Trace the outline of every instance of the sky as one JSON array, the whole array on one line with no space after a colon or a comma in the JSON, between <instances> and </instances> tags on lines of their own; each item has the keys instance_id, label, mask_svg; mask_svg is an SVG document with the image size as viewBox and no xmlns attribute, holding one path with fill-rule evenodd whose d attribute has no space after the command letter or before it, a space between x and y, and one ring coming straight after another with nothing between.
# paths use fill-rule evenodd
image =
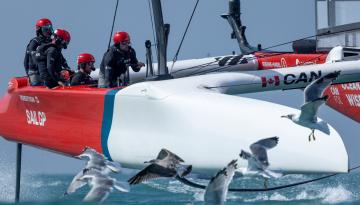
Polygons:
<instances>
[{"instance_id":1,"label":"sky","mask_svg":"<svg viewBox=\"0 0 360 205\"><path fill-rule=\"evenodd\" d=\"M76 68L76 56L82 52L92 53L96 59L95 66L99 66L103 54L106 50L109 38L116 0L63 0L59 1L49 0L34 0L30 1L18 0L2 0L0 8L0 24L2 28L0 36L0 92L4 93L8 82L11 77L24 75L23 61L26 45L35 34L35 23L37 19L45 17L51 19L55 28L63 28L71 32L71 41L68 49L62 52L72 68ZM261 43L264 48L315 34L315 0L242 0L242 23L247 26L247 37L250 43L254 45ZM238 53L239 49L235 40L230 39L231 30L227 22L219 16L227 12L228 0L200 0L198 7L178 59L189 59L231 54L233 50ZM120 0L114 31L127 31L131 35L132 46L136 49L139 60L145 61L145 53L144 42L148 39L153 40L149 9L147 0ZM76 173L83 166L83 162L46 151L24 146L23 151L23 173ZM177 49L196 0L163 0L164 22L171 24L168 51L168 59L172 59ZM360 143L360 137L355 134L360 132L359 124L347 118L328 107L322 105L319 116L329 122L342 136L348 151L351 165L356 165L360 163L359 151L357 147ZM299 108L303 102L303 91L293 90L291 91L281 91L243 95ZM16 150L15 143L0 139L0 167L14 167ZM290 44L277 49L290 49Z\"/></svg>"}]
</instances>

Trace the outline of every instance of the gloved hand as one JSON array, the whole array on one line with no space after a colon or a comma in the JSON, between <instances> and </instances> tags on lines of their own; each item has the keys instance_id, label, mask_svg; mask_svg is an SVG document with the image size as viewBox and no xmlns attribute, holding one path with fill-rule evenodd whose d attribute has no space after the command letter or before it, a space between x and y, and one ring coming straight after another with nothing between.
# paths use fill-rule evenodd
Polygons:
<instances>
[{"instance_id":1,"label":"gloved hand","mask_svg":"<svg viewBox=\"0 0 360 205\"><path fill-rule=\"evenodd\" d=\"M65 81L69 81L70 79L70 72L67 70L63 70L60 72L60 76L61 80Z\"/></svg>"},{"instance_id":2,"label":"gloved hand","mask_svg":"<svg viewBox=\"0 0 360 205\"><path fill-rule=\"evenodd\" d=\"M140 68L145 66L146 65L142 62L138 62L137 67Z\"/></svg>"}]
</instances>

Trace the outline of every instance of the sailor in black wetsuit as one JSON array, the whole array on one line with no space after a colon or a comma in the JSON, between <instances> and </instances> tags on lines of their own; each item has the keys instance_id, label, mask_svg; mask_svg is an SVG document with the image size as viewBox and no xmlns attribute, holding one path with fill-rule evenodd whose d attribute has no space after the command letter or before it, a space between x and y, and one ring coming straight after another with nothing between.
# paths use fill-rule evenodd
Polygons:
<instances>
[{"instance_id":1,"label":"sailor in black wetsuit","mask_svg":"<svg viewBox=\"0 0 360 205\"><path fill-rule=\"evenodd\" d=\"M82 85L88 85L94 83L94 82L90 76L91 72L95 70L94 63L95 63L95 59L92 54L86 53L81 53L83 54L79 54L77 60L78 68L78 72L75 74L73 76L71 80L71 86Z\"/></svg>"},{"instance_id":2,"label":"sailor in black wetsuit","mask_svg":"<svg viewBox=\"0 0 360 205\"><path fill-rule=\"evenodd\" d=\"M126 32L116 32L113 37L114 45L109 48L104 55L100 67L99 78L99 82L98 86L101 88L116 87L116 86L125 85L121 82L120 77L121 75L126 73L128 66L132 67L133 71L138 72L145 64L137 60L135 51L130 45L130 35Z\"/></svg>"},{"instance_id":3,"label":"sailor in black wetsuit","mask_svg":"<svg viewBox=\"0 0 360 205\"><path fill-rule=\"evenodd\" d=\"M66 86L69 76L69 71L71 71L66 61L61 52L63 48L66 49L69 43L71 38L69 33L65 30L61 29L56 29L52 37L52 42L38 47L36 54L36 60L37 60L40 73L40 76L44 83L48 88L53 88L59 86Z\"/></svg>"},{"instance_id":4,"label":"sailor in black wetsuit","mask_svg":"<svg viewBox=\"0 0 360 205\"><path fill-rule=\"evenodd\" d=\"M35 86L43 85L43 83L40 78L39 72L35 57L36 49L41 45L52 42L51 41L51 36L53 32L52 24L50 20L46 18L41 18L43 19L39 19L36 23L36 37L30 40L29 44L27 46L24 61L24 66L27 76L29 77L30 85Z\"/></svg>"}]
</instances>

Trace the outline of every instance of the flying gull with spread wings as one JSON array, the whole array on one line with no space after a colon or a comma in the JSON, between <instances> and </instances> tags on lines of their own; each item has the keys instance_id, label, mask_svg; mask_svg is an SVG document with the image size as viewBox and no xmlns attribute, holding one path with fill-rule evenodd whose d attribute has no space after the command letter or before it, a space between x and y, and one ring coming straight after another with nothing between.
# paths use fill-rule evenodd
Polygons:
<instances>
[{"instance_id":1,"label":"flying gull with spread wings","mask_svg":"<svg viewBox=\"0 0 360 205\"><path fill-rule=\"evenodd\" d=\"M183 165L184 160L175 154L166 149L162 149L159 153L156 159L151 160L144 163L150 163L150 164L134 176L127 181L131 184L136 184L152 179L162 177L174 177L178 176L183 177L190 173L192 169L192 165Z\"/></svg>"},{"instance_id":2,"label":"flying gull with spread wings","mask_svg":"<svg viewBox=\"0 0 360 205\"><path fill-rule=\"evenodd\" d=\"M310 128L311 132L309 136L309 141L311 141L311 136L314 141L315 137L314 133L316 129L326 134L330 134L328 123L317 118L317 114L319 107L327 101L328 96L323 96L324 92L339 75L341 71L335 71L324 76L314 81L305 88L304 93L304 103L301 107L301 112L298 114L290 114L282 116L281 117L287 118L291 120L295 123L302 126Z\"/></svg>"}]
</instances>

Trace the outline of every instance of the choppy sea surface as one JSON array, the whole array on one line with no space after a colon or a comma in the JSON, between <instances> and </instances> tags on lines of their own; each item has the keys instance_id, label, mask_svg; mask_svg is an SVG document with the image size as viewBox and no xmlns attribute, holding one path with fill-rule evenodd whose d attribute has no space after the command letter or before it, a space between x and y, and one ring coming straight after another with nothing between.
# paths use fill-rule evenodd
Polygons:
<instances>
[{"instance_id":1,"label":"choppy sea surface","mask_svg":"<svg viewBox=\"0 0 360 205\"><path fill-rule=\"evenodd\" d=\"M229 192L226 205L251 204L264 204L268 205L275 204L297 205L304 204L360 204L360 172L345 174L341 174L334 177L300 186L279 190L266 192L246 193L235 193ZM199 205L204 203L203 200L204 190L189 187L175 180L163 179L156 180L133 186L130 193L124 193L114 190L103 204L130 204L163 205ZM85 195L89 191L89 187L84 187L72 195L65 197L61 197L75 174L73 175L24 174L22 177L21 198L20 204L54 204L58 205L67 204L83 204L82 200ZM8 204L13 202L14 196L14 183L15 179L13 173L2 173L0 180L0 204ZM234 179L230 186L232 187L253 188L263 188L263 180L255 178L242 177ZM297 182L314 178L322 175L287 175L277 180L270 180L269 187ZM127 170L123 173L115 176L118 180L125 180L135 174L137 170ZM194 179L199 183L206 184L206 180Z\"/></svg>"}]
</instances>

